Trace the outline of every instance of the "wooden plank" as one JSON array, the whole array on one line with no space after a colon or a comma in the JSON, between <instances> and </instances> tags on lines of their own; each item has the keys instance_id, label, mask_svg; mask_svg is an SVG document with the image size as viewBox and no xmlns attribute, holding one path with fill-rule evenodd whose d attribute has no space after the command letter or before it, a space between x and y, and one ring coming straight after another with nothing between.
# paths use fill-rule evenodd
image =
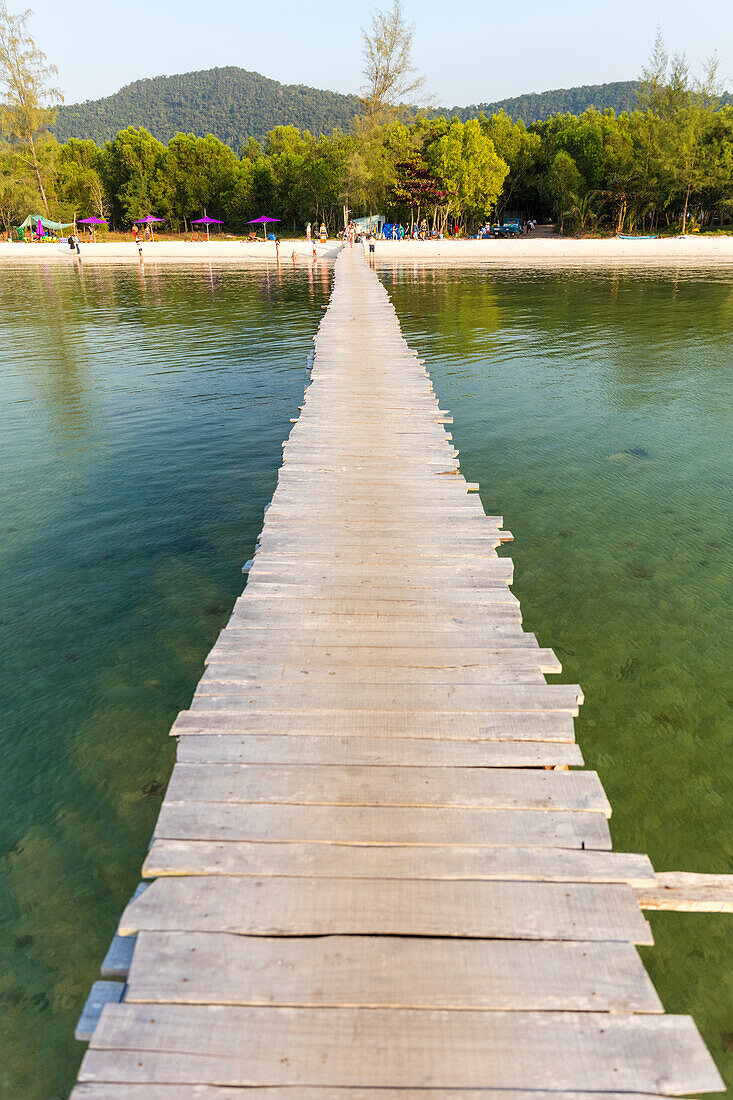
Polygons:
<instances>
[{"instance_id":1,"label":"wooden plank","mask_svg":"<svg viewBox=\"0 0 733 1100\"><path fill-rule=\"evenodd\" d=\"M490 1081L495 1088L657 1091L670 1095L723 1090L723 1085L691 1019L673 1016L570 1013L494 1013L462 1011L340 1009L336 1010L124 1004L107 1006L80 1070L80 1080L199 1082L243 1085L283 1084L315 1086L480 1088Z\"/></svg>"},{"instance_id":2,"label":"wooden plank","mask_svg":"<svg viewBox=\"0 0 733 1100\"><path fill-rule=\"evenodd\" d=\"M361 602L375 603L388 612L400 612L400 605L424 606L427 601L435 613L457 605L470 604L487 609L486 614L492 614L494 608L508 608L519 612L519 602L505 585L477 589L445 585L428 595L411 587L384 583L381 577L374 579L374 584L363 576L357 583L342 585L339 581L310 583L307 578L307 562L300 561L299 566L301 571L299 580L265 581L255 577L248 582L244 595L235 602L235 608L243 607L250 599L294 599L309 603L313 601L339 601L346 605Z\"/></svg>"},{"instance_id":3,"label":"wooden plank","mask_svg":"<svg viewBox=\"0 0 733 1100\"><path fill-rule=\"evenodd\" d=\"M271 645L294 642L294 625L297 629L297 644L303 648L311 645L348 646L352 648L385 646L385 633L379 624L352 623L343 625L331 619L324 623L314 623L311 616L308 621L302 620L298 622L230 621L223 630L227 641L256 645L260 642ZM499 646L524 646L536 648L538 644L534 635L523 630L519 622L492 622L485 619L479 625L459 632L440 623L409 624L401 626L391 621L389 629L389 647L417 647L443 649L452 644L462 648L491 648Z\"/></svg>"},{"instance_id":4,"label":"wooden plank","mask_svg":"<svg viewBox=\"0 0 733 1100\"><path fill-rule=\"evenodd\" d=\"M614 884L430 880L350 879L291 877L200 876L158 878L142 896L126 906L118 931L125 936L143 931L210 931L252 935L316 936L337 934L364 935L455 936L463 938L525 939L589 941L622 940L640 944L652 944L651 932L638 906L631 886Z\"/></svg>"},{"instance_id":5,"label":"wooden plank","mask_svg":"<svg viewBox=\"0 0 733 1100\"><path fill-rule=\"evenodd\" d=\"M76 1084L69 1100L163 1100L661 1100L660 1094L571 1092L565 1091L543 1092L535 1090L530 1092L513 1090L510 1099L505 1092L485 1090L401 1089L304 1088L299 1086L248 1088L245 1094L239 1087L223 1087L192 1084L160 1085L106 1082Z\"/></svg>"},{"instance_id":6,"label":"wooden plank","mask_svg":"<svg viewBox=\"0 0 733 1100\"><path fill-rule=\"evenodd\" d=\"M659 872L656 877L656 886L645 886L636 893L641 908L648 910L661 910L685 912L733 913L733 874L710 874L675 872Z\"/></svg>"},{"instance_id":7,"label":"wooden plank","mask_svg":"<svg viewBox=\"0 0 733 1100\"><path fill-rule=\"evenodd\" d=\"M315 805L406 806L460 807L490 809L525 809L541 812L556 810L599 812L610 818L611 809L596 772L568 772L522 769L498 769L403 767L344 765L279 765L191 764L177 763L173 769L166 796L171 801L199 801Z\"/></svg>"},{"instance_id":8,"label":"wooden plank","mask_svg":"<svg viewBox=\"0 0 733 1100\"><path fill-rule=\"evenodd\" d=\"M449 685L454 688L462 685L533 684L544 685L546 681L537 661L533 667L526 661L522 663L498 663L485 668L467 669L462 672L447 670L402 670L390 667L380 668L340 665L330 668L309 668L306 662L280 665L248 663L246 657L237 661L213 661L208 664L197 689L197 694L220 694L218 688L224 685L245 687L251 684L320 684L328 691L333 684L399 686L417 688L422 685Z\"/></svg>"},{"instance_id":9,"label":"wooden plank","mask_svg":"<svg viewBox=\"0 0 733 1100\"><path fill-rule=\"evenodd\" d=\"M156 826L156 838L200 840L303 841L314 843L448 845L488 846L515 845L610 850L611 844L607 818L599 813L564 811L482 810L344 806L340 807L237 803L175 802L165 799Z\"/></svg>"},{"instance_id":10,"label":"wooden plank","mask_svg":"<svg viewBox=\"0 0 733 1100\"><path fill-rule=\"evenodd\" d=\"M527 1011L565 1011L662 1013L663 1007L633 946L624 943L580 944L569 942L390 939L386 937L271 938L209 933L169 933L141 932L126 992L126 1002L303 1006L307 1007L405 1007Z\"/></svg>"},{"instance_id":11,"label":"wooden plank","mask_svg":"<svg viewBox=\"0 0 733 1100\"><path fill-rule=\"evenodd\" d=\"M454 740L543 740L551 743L574 741L573 719L568 713L550 712L491 714L448 711L402 711L368 710L356 711L331 709L306 712L249 712L204 711L200 709L180 712L171 729L172 736L217 732L336 736L361 736L382 739L394 736Z\"/></svg>"},{"instance_id":12,"label":"wooden plank","mask_svg":"<svg viewBox=\"0 0 733 1100\"><path fill-rule=\"evenodd\" d=\"M321 685L297 684L248 684L243 686L220 684L214 688L202 683L197 689L190 709L226 710L237 709L298 710L304 708L358 710L378 708L385 710L418 711L439 710L449 708L457 712L510 713L543 711L576 715L583 698L579 685L531 685L498 683L491 685L421 685L418 692L408 685L357 685L333 684L325 691Z\"/></svg>"},{"instance_id":13,"label":"wooden plank","mask_svg":"<svg viewBox=\"0 0 733 1100\"><path fill-rule=\"evenodd\" d=\"M613 852L597 852L550 848L415 846L353 846L336 843L328 844L191 841L156 839L145 861L143 875L150 878L174 875L229 875L298 877L410 879L561 882L620 882L643 888L654 882L654 871L647 856Z\"/></svg>"},{"instance_id":14,"label":"wooden plank","mask_svg":"<svg viewBox=\"0 0 733 1100\"><path fill-rule=\"evenodd\" d=\"M108 981L95 981L92 986L75 1029L74 1036L77 1041L88 1042L91 1038L99 1022L103 1009L107 1004L120 1002L125 988L124 982Z\"/></svg>"},{"instance_id":15,"label":"wooden plank","mask_svg":"<svg viewBox=\"0 0 733 1100\"><path fill-rule=\"evenodd\" d=\"M108 979L125 978L128 974L136 942L136 937L123 937L115 934L100 969L101 976Z\"/></svg>"},{"instance_id":16,"label":"wooden plank","mask_svg":"<svg viewBox=\"0 0 733 1100\"><path fill-rule=\"evenodd\" d=\"M279 669L298 667L307 668L313 677L330 676L333 670L350 669L355 674L373 670L384 676L386 670L397 670L403 675L449 674L457 681L469 675L486 677L488 670L508 667L537 670L545 674L561 673L561 665L551 650L524 646L510 646L488 649L411 649L395 647L331 647L320 645L302 646L273 643L265 647L258 647L227 636L225 631L206 658L207 667L223 671L233 666L250 674L257 672L260 678L273 678Z\"/></svg>"},{"instance_id":17,"label":"wooden plank","mask_svg":"<svg viewBox=\"0 0 733 1100\"><path fill-rule=\"evenodd\" d=\"M426 738L384 738L311 736L202 734L184 737L179 744L177 758L179 763L288 764L350 764L354 765L444 767L543 767L563 765L582 765L583 761L579 746L570 743L494 741L451 741Z\"/></svg>"}]
</instances>

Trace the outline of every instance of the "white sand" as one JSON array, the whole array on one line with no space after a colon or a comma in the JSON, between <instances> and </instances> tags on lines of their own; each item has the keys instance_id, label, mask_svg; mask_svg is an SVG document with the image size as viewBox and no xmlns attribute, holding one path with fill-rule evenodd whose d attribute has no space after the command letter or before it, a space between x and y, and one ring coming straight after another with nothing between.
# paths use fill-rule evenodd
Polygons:
<instances>
[{"instance_id":1,"label":"white sand","mask_svg":"<svg viewBox=\"0 0 733 1100\"><path fill-rule=\"evenodd\" d=\"M397 242L381 241L376 242L376 261L427 261L432 264L481 263L502 266L535 264L580 265L617 264L626 262L668 266L680 263L712 265L733 263L733 236L688 236L684 238L627 241L616 239L523 238L518 240ZM274 263L276 259L275 242L212 241L208 242L160 242L143 244L144 263L179 261L191 262L227 261L235 264ZM0 261L69 262L74 258L66 244L29 244L0 242ZM137 247L132 240L128 242L80 244L83 261L138 263ZM299 263L311 260L313 246L311 242L282 240L280 248L280 263L292 263L291 254L295 248ZM319 259L332 260L342 246L337 240L315 245Z\"/></svg>"},{"instance_id":2,"label":"white sand","mask_svg":"<svg viewBox=\"0 0 733 1100\"><path fill-rule=\"evenodd\" d=\"M705 265L733 262L733 236L692 236L646 240L547 238L534 238L530 236L514 240L402 242L376 242L376 260L416 260L422 258L441 265L461 260L473 264L484 262L499 266L536 264L581 265L615 264L627 262L671 265L681 262L690 262Z\"/></svg>"},{"instance_id":3,"label":"white sand","mask_svg":"<svg viewBox=\"0 0 733 1100\"><path fill-rule=\"evenodd\" d=\"M255 243L249 242L212 240L208 242L168 241L143 243L143 259L144 263L179 261L228 261L238 264L265 262L274 263L277 257L275 243L262 240ZM71 263L75 256L66 242L50 244L0 242L0 261L9 260ZM127 262L137 264L139 259L137 246L131 238L129 242L95 243L82 242L80 246L82 260L97 262ZM291 256L294 248L300 262L312 260L313 242L282 240L280 247L280 263L292 263ZM334 259L341 245L335 241L323 245L316 243L318 259Z\"/></svg>"}]
</instances>

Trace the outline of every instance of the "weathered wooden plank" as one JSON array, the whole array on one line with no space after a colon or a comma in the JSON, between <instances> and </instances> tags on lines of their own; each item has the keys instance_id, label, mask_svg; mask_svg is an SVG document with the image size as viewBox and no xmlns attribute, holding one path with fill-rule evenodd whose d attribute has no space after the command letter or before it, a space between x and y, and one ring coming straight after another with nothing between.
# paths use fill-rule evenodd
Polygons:
<instances>
[{"instance_id":1,"label":"weathered wooden plank","mask_svg":"<svg viewBox=\"0 0 733 1100\"><path fill-rule=\"evenodd\" d=\"M123 978L127 976L135 947L136 937L122 937L115 933L100 969L101 976L108 979Z\"/></svg>"},{"instance_id":2,"label":"weathered wooden plank","mask_svg":"<svg viewBox=\"0 0 733 1100\"><path fill-rule=\"evenodd\" d=\"M266 684L303 683L329 686L335 684L410 685L416 688L422 685L449 685L513 683L520 684L546 684L538 661L532 666L529 661L509 663L504 662L481 668L459 670L421 669L404 669L390 667L364 667L341 664L329 667L309 667L308 662L277 665L249 663L246 657L235 662L231 659L210 661L199 685L246 684L255 683Z\"/></svg>"},{"instance_id":3,"label":"weathered wooden plank","mask_svg":"<svg viewBox=\"0 0 733 1100\"><path fill-rule=\"evenodd\" d=\"M332 670L351 669L354 675L369 672L384 675L388 669L404 675L450 674L456 682L467 676L480 676L485 679L489 670L515 668L536 670L546 674L561 673L561 665L551 650L524 646L507 646L503 648L451 650L363 647L331 647L320 645L303 646L280 644L259 647L230 637L224 632L206 658L207 667L223 671L237 670L242 674L258 674L258 678L274 678L287 668L306 668L312 677L331 676Z\"/></svg>"},{"instance_id":4,"label":"weathered wooden plank","mask_svg":"<svg viewBox=\"0 0 733 1100\"><path fill-rule=\"evenodd\" d=\"M314 805L429 806L493 809L526 809L538 812L553 810L599 812L610 818L611 809L596 772L568 772L522 769L500 769L400 767L347 765L281 765L191 764L177 763L173 769L166 796L171 801L200 801Z\"/></svg>"},{"instance_id":5,"label":"weathered wooden plank","mask_svg":"<svg viewBox=\"0 0 733 1100\"><path fill-rule=\"evenodd\" d=\"M249 840L266 842L297 841L349 844L388 844L496 846L501 845L543 846L608 850L612 846L606 817L597 813L566 811L485 810L342 806L338 807L240 803L175 802L164 800L156 826L156 837L169 839Z\"/></svg>"},{"instance_id":6,"label":"weathered wooden plank","mask_svg":"<svg viewBox=\"0 0 733 1100\"><path fill-rule=\"evenodd\" d=\"M377 937L275 938L235 936L215 933L166 933L141 932L125 996L128 1002L342 1007L346 1006L448 1008L525 1011L540 1010L659 1013L663 1007L633 946L619 942L580 944L569 942L450 940Z\"/></svg>"},{"instance_id":7,"label":"weathered wooden plank","mask_svg":"<svg viewBox=\"0 0 733 1100\"><path fill-rule=\"evenodd\" d=\"M282 1084L315 1086L480 1088L490 1081L495 1088L657 1091L670 1095L723 1090L722 1081L690 1018L652 1015L457 1012L428 1010L303 1009L125 1004L107 1007L80 1070L80 1081L101 1079L253 1085Z\"/></svg>"},{"instance_id":8,"label":"weathered wooden plank","mask_svg":"<svg viewBox=\"0 0 733 1100\"><path fill-rule=\"evenodd\" d=\"M141 897L127 905L120 922L121 936L144 931L211 931L253 935L394 935L589 941L622 940L640 944L652 944L651 932L638 907L632 888L623 884L610 884L429 880L349 879L290 877L200 876L158 878Z\"/></svg>"},{"instance_id":9,"label":"weathered wooden plank","mask_svg":"<svg viewBox=\"0 0 733 1100\"><path fill-rule=\"evenodd\" d=\"M641 908L648 910L664 910L682 912L698 912L733 913L733 875L674 872L661 872L656 875L656 886L645 886L637 891L637 897Z\"/></svg>"},{"instance_id":10,"label":"weathered wooden plank","mask_svg":"<svg viewBox=\"0 0 733 1100\"><path fill-rule=\"evenodd\" d=\"M544 848L441 846L355 846L336 843L328 844L193 841L156 839L147 855L142 875L152 878L167 875L225 875L360 878L532 881L541 882L623 882L638 888L654 883L654 871L647 856L613 852L599 852Z\"/></svg>"},{"instance_id":11,"label":"weathered wooden plank","mask_svg":"<svg viewBox=\"0 0 733 1100\"><path fill-rule=\"evenodd\" d=\"M236 601L235 608L241 607L250 599L295 599L308 602L320 600L338 601L347 604L365 601L375 603L386 612L400 612L400 605L417 606L427 603L438 614L442 608L450 608L456 605L469 604L486 609L485 614L492 614L493 608L509 608L519 611L519 602L504 584L478 589L445 585L429 594L415 588L384 583L381 577L370 580L367 573L355 583L342 585L337 578L332 582L321 581L311 584L308 578L307 563L300 562L299 580L265 581L255 576L248 583L243 596Z\"/></svg>"},{"instance_id":12,"label":"weathered wooden plank","mask_svg":"<svg viewBox=\"0 0 733 1100\"><path fill-rule=\"evenodd\" d=\"M297 644L305 649L311 645L347 646L354 648L384 646L385 632L375 623L354 622L344 625L332 619L325 622L314 622L311 616L296 623L291 617L288 622L248 621L230 621L222 632L228 641L256 645L260 642L273 645L294 642L294 626L297 630ZM537 648L538 644L534 635L523 631L520 622L493 622L484 620L480 625L458 631L442 622L400 625L391 621L389 631L389 645L395 647L416 647L444 649L451 644L468 648L518 646Z\"/></svg>"},{"instance_id":13,"label":"weathered wooden plank","mask_svg":"<svg viewBox=\"0 0 733 1100\"><path fill-rule=\"evenodd\" d=\"M496 714L446 711L429 711L343 710L243 712L207 711L198 710L180 712L171 729L172 736L217 732L336 736L361 736L382 739L394 736L454 740L544 740L550 742L569 742L574 740L573 718L568 714L560 712L510 713Z\"/></svg>"},{"instance_id":14,"label":"weathered wooden plank","mask_svg":"<svg viewBox=\"0 0 733 1100\"><path fill-rule=\"evenodd\" d=\"M510 1098L503 1091L449 1089L396 1089L306 1088L295 1086L248 1088L245 1094L241 1088L185 1084L172 1085L115 1083L77 1083L69 1100L167 1100L662 1100L659 1094L580 1092L555 1091L551 1092L513 1090Z\"/></svg>"},{"instance_id":15,"label":"weathered wooden plank","mask_svg":"<svg viewBox=\"0 0 733 1100\"><path fill-rule=\"evenodd\" d=\"M465 685L421 685L419 692L407 685L359 685L331 684L326 691L322 685L296 684L248 684L243 686L220 684L215 687L201 683L198 688L190 709L226 710L237 709L299 710L304 708L358 710L378 708L385 710L425 711L451 708L456 712L507 713L543 711L576 715L584 697L578 685L525 685L521 684Z\"/></svg>"},{"instance_id":16,"label":"weathered wooden plank","mask_svg":"<svg viewBox=\"0 0 733 1100\"><path fill-rule=\"evenodd\" d=\"M581 749L572 743L493 741L476 742L410 738L326 737L322 736L201 734L181 738L176 759L181 763L286 764L333 764L439 767L543 767L563 765L583 765Z\"/></svg>"},{"instance_id":17,"label":"weathered wooden plank","mask_svg":"<svg viewBox=\"0 0 733 1100\"><path fill-rule=\"evenodd\" d=\"M95 981L92 986L75 1029L74 1036L77 1041L88 1042L91 1038L99 1022L103 1009L107 1004L120 1002L125 987L123 982L111 981Z\"/></svg>"}]
</instances>

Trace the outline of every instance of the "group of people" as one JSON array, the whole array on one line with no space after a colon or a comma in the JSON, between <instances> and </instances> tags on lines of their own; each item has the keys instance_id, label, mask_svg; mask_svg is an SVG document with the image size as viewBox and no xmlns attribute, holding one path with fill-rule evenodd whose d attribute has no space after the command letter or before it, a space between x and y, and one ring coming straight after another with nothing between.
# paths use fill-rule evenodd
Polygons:
<instances>
[{"instance_id":1,"label":"group of people","mask_svg":"<svg viewBox=\"0 0 733 1100\"><path fill-rule=\"evenodd\" d=\"M77 233L74 232L68 235L67 241L71 253L74 253L80 256L80 239Z\"/></svg>"}]
</instances>

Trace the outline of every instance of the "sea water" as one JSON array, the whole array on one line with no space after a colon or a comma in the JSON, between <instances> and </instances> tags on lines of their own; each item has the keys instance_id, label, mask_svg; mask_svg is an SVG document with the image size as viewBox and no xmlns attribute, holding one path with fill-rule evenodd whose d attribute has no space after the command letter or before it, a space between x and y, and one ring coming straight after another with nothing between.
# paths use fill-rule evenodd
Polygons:
<instances>
[{"instance_id":1,"label":"sea water","mask_svg":"<svg viewBox=\"0 0 733 1100\"><path fill-rule=\"evenodd\" d=\"M69 266L4 267L0 343L0 576L1 798L0 1095L45 1100L67 1096L82 1052L72 1030L123 909L136 884L174 756L168 729L203 673L203 660L242 586L241 564L251 555L306 379L306 356L330 291L330 268L301 265L238 270L223 266ZM394 299L407 338L428 362L441 404L454 412L453 434L467 479L479 481L486 512L503 514L517 541L510 547L526 627L563 662L562 682L580 682L587 698L575 727L587 763L598 770L613 805L612 831L617 849L648 852L658 870L729 871L731 850L730 610L732 529L730 408L733 385L733 274L709 272L451 270L410 264L378 271ZM692 1013L722 1070L733 1080L732 916L665 914L651 916L657 947L642 952L668 1012Z\"/></svg>"}]
</instances>

